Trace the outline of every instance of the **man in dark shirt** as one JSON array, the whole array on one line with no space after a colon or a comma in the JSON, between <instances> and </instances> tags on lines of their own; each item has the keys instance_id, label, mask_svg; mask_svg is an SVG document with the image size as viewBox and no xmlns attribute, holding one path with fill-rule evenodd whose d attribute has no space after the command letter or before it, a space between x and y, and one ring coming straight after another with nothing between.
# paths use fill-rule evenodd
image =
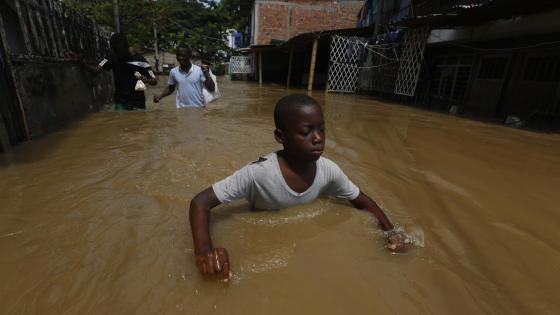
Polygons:
<instances>
[{"instance_id":1,"label":"man in dark shirt","mask_svg":"<svg viewBox=\"0 0 560 315\"><path fill-rule=\"evenodd\" d=\"M151 67L144 57L138 54L130 54L128 42L125 36L120 33L115 33L111 36L110 43L112 54L108 55L96 66L85 63L82 59L80 55L72 52L67 52L67 57L75 61L82 67L95 75L105 71L113 70L115 89L114 101L115 105L115 110L122 110L145 109L145 96L143 91L136 91L135 88L138 79L135 75L136 72L141 73L139 79L148 84L152 85L156 85L157 81L155 76L151 69Z\"/></svg>"}]
</instances>

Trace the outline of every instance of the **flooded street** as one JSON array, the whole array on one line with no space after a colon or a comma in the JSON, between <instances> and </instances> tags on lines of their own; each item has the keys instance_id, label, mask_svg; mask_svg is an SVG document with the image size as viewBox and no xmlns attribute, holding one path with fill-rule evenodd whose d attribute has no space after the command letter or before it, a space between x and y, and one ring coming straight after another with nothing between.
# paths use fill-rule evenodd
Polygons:
<instances>
[{"instance_id":1,"label":"flooded street","mask_svg":"<svg viewBox=\"0 0 560 315\"><path fill-rule=\"evenodd\" d=\"M186 213L191 198L201 190L257 158L281 147L274 141L272 112L275 102L289 91L282 87L219 79L222 97L204 110L176 110L174 94L155 105L150 100L163 86L147 90L147 111L127 112L109 111L93 114L51 135L16 146L11 154L0 157L0 309L2 314L453 314L558 314L560 310L560 193L560 135L533 133L349 95L326 95L320 91L312 92L324 109L327 126L326 157L333 159L362 190L374 198L394 221L424 238L425 246L404 255L392 255L383 248L384 241L371 214L353 209L350 204L323 198L311 204L275 212L249 212L245 201L213 209L212 233L214 246L228 248L234 276L230 284L202 278L194 265L192 241Z\"/></svg>"}]
</instances>

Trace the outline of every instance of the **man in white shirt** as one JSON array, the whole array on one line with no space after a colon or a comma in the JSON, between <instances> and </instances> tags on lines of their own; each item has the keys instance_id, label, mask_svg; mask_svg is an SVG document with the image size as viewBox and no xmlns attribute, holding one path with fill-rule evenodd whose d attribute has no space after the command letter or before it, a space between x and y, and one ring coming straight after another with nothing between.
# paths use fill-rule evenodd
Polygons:
<instances>
[{"instance_id":1,"label":"man in white shirt","mask_svg":"<svg viewBox=\"0 0 560 315\"><path fill-rule=\"evenodd\" d=\"M157 104L162 98L172 94L177 85L178 89L176 100L176 108L192 107L201 108L205 106L203 91L203 87L213 92L216 86L209 73L209 69L207 65L200 66L192 64L190 60L191 52L187 47L179 47L176 51L176 56L179 66L173 68L170 72L167 86L159 95L155 95L153 100Z\"/></svg>"},{"instance_id":2,"label":"man in white shirt","mask_svg":"<svg viewBox=\"0 0 560 315\"><path fill-rule=\"evenodd\" d=\"M369 210L377 219L382 230L386 232L388 250L396 252L406 251L410 243L405 234L393 230L393 225L376 203L353 184L335 163L321 156L325 146L325 125L321 109L313 98L302 94L294 94L283 97L277 104L274 113L275 127L274 135L277 141L284 146L283 150L269 154L242 168L230 176L214 184L194 197L191 202L189 215L194 244L196 264L200 272L206 275L220 274L227 280L230 276L228 252L223 248L213 248L209 231L210 209L223 203L246 198L252 207L262 209L279 209L311 202L321 195L328 195L347 200L356 208Z\"/></svg>"}]
</instances>

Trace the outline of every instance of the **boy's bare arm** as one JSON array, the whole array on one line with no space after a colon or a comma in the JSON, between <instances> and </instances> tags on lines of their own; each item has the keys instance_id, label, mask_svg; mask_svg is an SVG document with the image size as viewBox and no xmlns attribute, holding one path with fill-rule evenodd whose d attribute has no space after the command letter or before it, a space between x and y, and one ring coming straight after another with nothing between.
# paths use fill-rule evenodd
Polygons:
<instances>
[{"instance_id":1,"label":"boy's bare arm","mask_svg":"<svg viewBox=\"0 0 560 315\"><path fill-rule=\"evenodd\" d=\"M175 85L169 85L158 95L154 95L153 101L156 103L160 101L162 98L167 96L173 93L174 89L175 89Z\"/></svg>"},{"instance_id":2,"label":"boy's bare arm","mask_svg":"<svg viewBox=\"0 0 560 315\"><path fill-rule=\"evenodd\" d=\"M209 275L222 274L225 280L230 277L229 258L226 249L222 248L213 248L211 240L209 227L210 223L210 210L220 204L211 186L194 197L190 205L189 217L194 244L195 258L197 267L202 274Z\"/></svg>"},{"instance_id":3,"label":"boy's bare arm","mask_svg":"<svg viewBox=\"0 0 560 315\"><path fill-rule=\"evenodd\" d=\"M373 200L367 195L360 191L360 193L356 199L350 201L355 208L360 209L365 209L372 213L378 220L381 226L384 231L389 231L393 229L393 224L389 220L385 214Z\"/></svg>"},{"instance_id":4,"label":"boy's bare arm","mask_svg":"<svg viewBox=\"0 0 560 315\"><path fill-rule=\"evenodd\" d=\"M378 220L381 227L386 233L387 243L386 247L393 252L400 252L400 253L408 251L411 244L407 240L407 236L403 233L394 231L394 226L393 225L382 210L379 207L371 198L364 193L360 192L359 196L355 199L350 201L356 208L361 209L365 209L372 213Z\"/></svg>"}]
</instances>

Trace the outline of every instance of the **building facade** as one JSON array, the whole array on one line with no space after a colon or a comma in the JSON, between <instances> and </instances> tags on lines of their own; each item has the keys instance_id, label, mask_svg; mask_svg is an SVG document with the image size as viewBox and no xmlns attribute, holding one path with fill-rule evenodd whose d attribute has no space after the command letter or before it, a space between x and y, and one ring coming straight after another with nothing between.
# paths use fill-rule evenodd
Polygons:
<instances>
[{"instance_id":1,"label":"building facade","mask_svg":"<svg viewBox=\"0 0 560 315\"><path fill-rule=\"evenodd\" d=\"M434 109L503 121L514 116L528 125L551 127L555 129L560 126L560 2L551 0L473 0L468 2L453 0L421 0L411 1L382 1L391 11L384 10L381 22L384 26L377 38L371 38L369 42L384 42L391 31L405 33L423 29L429 29L423 52L415 95L403 97L398 94L397 98ZM360 83L362 91L385 95L394 94L397 75L406 61L406 54L400 51L399 62L389 66L362 70ZM366 1L365 10L361 16L364 24L375 22L377 1ZM408 15L395 16L401 12L394 9L408 5ZM402 39L397 39L395 46L398 51L403 45ZM367 67L376 63L360 64Z\"/></svg>"},{"instance_id":2,"label":"building facade","mask_svg":"<svg viewBox=\"0 0 560 315\"><path fill-rule=\"evenodd\" d=\"M345 0L283 0L255 0L252 7L249 33L251 45L267 45L272 43L285 41L302 33L315 32L326 30L352 28L356 26L356 18L360 9L365 1Z\"/></svg>"}]
</instances>

